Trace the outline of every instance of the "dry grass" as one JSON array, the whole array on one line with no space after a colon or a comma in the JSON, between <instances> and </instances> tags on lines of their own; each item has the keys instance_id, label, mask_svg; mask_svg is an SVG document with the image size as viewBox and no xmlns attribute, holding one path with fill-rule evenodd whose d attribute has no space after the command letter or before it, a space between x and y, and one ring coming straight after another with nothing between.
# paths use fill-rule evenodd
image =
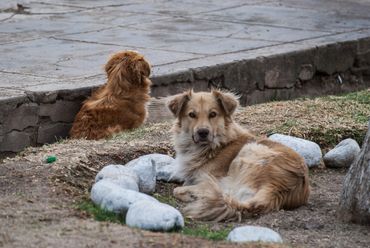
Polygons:
<instances>
[{"instance_id":1,"label":"dry grass","mask_svg":"<svg viewBox=\"0 0 370 248\"><path fill-rule=\"evenodd\" d=\"M353 138L361 144L366 133L367 127L367 123L370 117L370 91L366 90L360 92L348 94L343 96L332 96L320 98L278 102L274 102L251 106L241 109L236 118L239 123L245 125L258 134L263 135L269 135L273 133L281 133L303 138L316 142L325 150L332 147L345 138Z\"/></svg>"},{"instance_id":2,"label":"dry grass","mask_svg":"<svg viewBox=\"0 0 370 248\"><path fill-rule=\"evenodd\" d=\"M57 143L40 147L32 147L28 148L16 157L7 160L25 160L34 163L46 166L46 158L49 156L56 156L56 161L50 165L50 174L53 181L62 185L62 189L70 194L87 194L89 191L95 176L101 168L110 163L119 164L123 164L142 155L153 153L158 153L174 155L171 143L167 138L169 135L168 131L160 137L157 136L164 130L163 127L170 127L170 123L159 123L138 129L129 133L118 136L108 140L93 141L89 140L63 140Z\"/></svg>"}]
</instances>

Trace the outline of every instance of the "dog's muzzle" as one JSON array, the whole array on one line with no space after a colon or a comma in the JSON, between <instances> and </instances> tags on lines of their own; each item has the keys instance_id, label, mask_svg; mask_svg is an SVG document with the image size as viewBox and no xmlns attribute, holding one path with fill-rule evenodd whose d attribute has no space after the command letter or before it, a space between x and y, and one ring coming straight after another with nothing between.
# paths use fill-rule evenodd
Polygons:
<instances>
[{"instance_id":1,"label":"dog's muzzle","mask_svg":"<svg viewBox=\"0 0 370 248\"><path fill-rule=\"evenodd\" d=\"M195 134L193 138L195 143L207 143L211 140L209 138L210 132L208 128L202 128L198 129L195 133Z\"/></svg>"}]
</instances>

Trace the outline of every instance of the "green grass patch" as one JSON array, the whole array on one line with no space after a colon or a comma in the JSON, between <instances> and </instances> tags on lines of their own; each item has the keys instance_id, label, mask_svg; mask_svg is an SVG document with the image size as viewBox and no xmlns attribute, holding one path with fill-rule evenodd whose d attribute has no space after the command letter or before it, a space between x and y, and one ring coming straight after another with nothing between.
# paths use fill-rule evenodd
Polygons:
<instances>
[{"instance_id":1,"label":"green grass patch","mask_svg":"<svg viewBox=\"0 0 370 248\"><path fill-rule=\"evenodd\" d=\"M352 116L351 116L353 120L359 123L366 123L369 121L370 117L369 111L370 109L370 90L365 90L363 91L359 91L337 96L331 96L323 97L324 100L331 101L336 101L339 106L339 107L343 106L343 109L338 109L339 112L344 110L348 104L350 102L353 107L353 109L349 112L352 112Z\"/></svg>"},{"instance_id":2,"label":"green grass patch","mask_svg":"<svg viewBox=\"0 0 370 248\"><path fill-rule=\"evenodd\" d=\"M177 205L176 199L171 195L163 195L156 193L154 193L153 196L155 198L159 201L166 204L170 205L174 207L178 206Z\"/></svg>"},{"instance_id":3,"label":"green grass patch","mask_svg":"<svg viewBox=\"0 0 370 248\"><path fill-rule=\"evenodd\" d=\"M123 215L114 213L114 212L109 211L102 209L101 208L97 206L89 200L86 200L81 202L77 205L77 209L78 209L85 212L89 215L93 217L96 221L104 221L116 223L125 224L125 219Z\"/></svg>"},{"instance_id":4,"label":"green grass patch","mask_svg":"<svg viewBox=\"0 0 370 248\"><path fill-rule=\"evenodd\" d=\"M297 129L299 128L301 124L300 124L299 120L295 119L287 119L279 126L277 126L274 130L270 130L266 132L270 134L275 133L282 133L289 134L292 130Z\"/></svg>"},{"instance_id":5,"label":"green grass patch","mask_svg":"<svg viewBox=\"0 0 370 248\"><path fill-rule=\"evenodd\" d=\"M185 221L186 225L183 229L179 230L175 230L172 232L177 232L185 235L204 238L210 240L215 240L213 241L221 240L225 240L232 228L231 226L227 226L224 228L220 229L220 227L216 225L200 223L196 223L190 220L186 219ZM97 221L103 221L121 224L124 225L125 223L124 216L119 214L104 210L97 206L89 200L84 200L76 206L77 209L84 212L93 218ZM160 201L175 206L176 202L173 197L165 197L158 194L154 194L154 197Z\"/></svg>"},{"instance_id":6,"label":"green grass patch","mask_svg":"<svg viewBox=\"0 0 370 248\"><path fill-rule=\"evenodd\" d=\"M190 226L185 225L185 227L179 232L185 235L194 236L216 241L221 240L225 240L232 228L231 226L227 226L227 227L220 229L214 229L211 224L193 224ZM184 222L188 222L190 221L186 221Z\"/></svg>"},{"instance_id":7,"label":"green grass patch","mask_svg":"<svg viewBox=\"0 0 370 248\"><path fill-rule=\"evenodd\" d=\"M347 93L340 95L332 95L330 96L318 97L324 100L331 101L351 101L356 102L360 104L370 104L370 90L364 90L360 91L348 93Z\"/></svg>"},{"instance_id":8,"label":"green grass patch","mask_svg":"<svg viewBox=\"0 0 370 248\"><path fill-rule=\"evenodd\" d=\"M368 90L364 90L362 91L354 92L337 96L332 96L324 97L324 99L332 100L337 101L354 101L359 103L360 104L370 104L370 91Z\"/></svg>"},{"instance_id":9,"label":"green grass patch","mask_svg":"<svg viewBox=\"0 0 370 248\"><path fill-rule=\"evenodd\" d=\"M360 111L358 112L353 113L353 117L356 122L361 123L367 123L370 119L370 117L365 113ZM369 107L370 109L370 106Z\"/></svg>"},{"instance_id":10,"label":"green grass patch","mask_svg":"<svg viewBox=\"0 0 370 248\"><path fill-rule=\"evenodd\" d=\"M333 147L339 143L341 141L348 138L351 138L357 141L361 147L367 130L350 129L344 128L335 128L324 130L323 130L319 128L313 128L312 130L311 128L309 135L308 140L311 140L317 143L322 147Z\"/></svg>"},{"instance_id":11,"label":"green grass patch","mask_svg":"<svg viewBox=\"0 0 370 248\"><path fill-rule=\"evenodd\" d=\"M289 129L291 128L299 125L299 121L294 119L288 119L282 124L282 128L286 128Z\"/></svg>"}]
</instances>

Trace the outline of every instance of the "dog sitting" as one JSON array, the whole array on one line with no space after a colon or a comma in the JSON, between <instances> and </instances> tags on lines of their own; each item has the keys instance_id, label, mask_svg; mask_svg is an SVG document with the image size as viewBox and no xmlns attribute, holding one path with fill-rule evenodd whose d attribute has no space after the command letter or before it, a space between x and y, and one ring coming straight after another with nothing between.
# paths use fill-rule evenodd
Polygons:
<instances>
[{"instance_id":1,"label":"dog sitting","mask_svg":"<svg viewBox=\"0 0 370 248\"><path fill-rule=\"evenodd\" d=\"M174 197L186 203L185 212L191 218L210 221L240 220L257 214L262 214L281 209L292 209L307 203L310 191L309 187L308 170L302 157L291 149L283 145L265 138L261 139L254 136L233 121L233 114L239 103L236 97L231 93L214 90L210 93L189 91L175 96L167 103L169 110L177 117L173 128L178 176L184 180L184 186L174 188Z\"/></svg>"},{"instance_id":2,"label":"dog sitting","mask_svg":"<svg viewBox=\"0 0 370 248\"><path fill-rule=\"evenodd\" d=\"M150 88L151 82L148 78L151 70L150 64L139 53L132 51L123 51L113 55L105 66L105 70L108 78L107 83L94 92L91 97L84 102L82 107L76 117L69 135L73 138L83 138L96 140L109 137L116 133L126 130L139 127L145 120L147 115L147 110L146 106L150 98Z\"/></svg>"}]
</instances>

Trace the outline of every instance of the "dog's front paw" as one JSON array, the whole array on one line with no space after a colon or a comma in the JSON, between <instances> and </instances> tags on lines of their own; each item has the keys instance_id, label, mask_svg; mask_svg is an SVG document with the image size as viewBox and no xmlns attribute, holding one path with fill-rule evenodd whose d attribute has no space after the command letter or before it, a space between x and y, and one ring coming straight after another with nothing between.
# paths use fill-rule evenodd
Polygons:
<instances>
[{"instance_id":1,"label":"dog's front paw","mask_svg":"<svg viewBox=\"0 0 370 248\"><path fill-rule=\"evenodd\" d=\"M196 200L197 198L193 191L191 189L192 186L182 186L184 187L179 187L175 188L173 194L174 192L174 197L183 202L191 202Z\"/></svg>"}]
</instances>

